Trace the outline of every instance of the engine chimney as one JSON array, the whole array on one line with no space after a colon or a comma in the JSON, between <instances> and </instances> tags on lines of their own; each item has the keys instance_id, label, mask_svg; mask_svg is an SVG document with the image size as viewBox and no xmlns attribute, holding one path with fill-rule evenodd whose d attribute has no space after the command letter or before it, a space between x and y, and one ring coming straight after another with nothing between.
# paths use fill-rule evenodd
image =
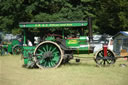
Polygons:
<instances>
[{"instance_id":1,"label":"engine chimney","mask_svg":"<svg viewBox=\"0 0 128 85\"><path fill-rule=\"evenodd\" d=\"M91 17L88 17L88 22L89 34L88 32L89 36L88 34L89 40L89 42L92 42L93 38L92 31L92 22Z\"/></svg>"}]
</instances>

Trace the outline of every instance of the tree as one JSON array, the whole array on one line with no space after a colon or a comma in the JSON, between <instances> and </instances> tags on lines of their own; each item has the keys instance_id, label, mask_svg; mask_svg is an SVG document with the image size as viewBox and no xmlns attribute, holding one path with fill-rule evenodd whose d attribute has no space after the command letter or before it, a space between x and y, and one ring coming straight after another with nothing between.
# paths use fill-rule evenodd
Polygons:
<instances>
[{"instance_id":1,"label":"tree","mask_svg":"<svg viewBox=\"0 0 128 85\"><path fill-rule=\"evenodd\" d=\"M18 27L19 22L33 22L31 21L41 22L60 21L86 21L88 16L92 17L93 21L93 27L94 33L106 33L114 35L116 33L121 30L127 30L128 28L128 4L127 0L0 0L0 30L3 31L16 33L20 32L19 25Z\"/></svg>"},{"instance_id":2,"label":"tree","mask_svg":"<svg viewBox=\"0 0 128 85\"><path fill-rule=\"evenodd\" d=\"M97 10L96 14L97 20L96 18L97 22L97 26L100 28L99 31L98 29L99 33L104 33L113 34L111 35L115 34L121 30L127 30L128 26L128 19L127 21L128 15L127 17L128 9L128 2L125 0L105 0L107 1L102 0L98 0L97 3L97 7L99 7L95 10Z\"/></svg>"}]
</instances>

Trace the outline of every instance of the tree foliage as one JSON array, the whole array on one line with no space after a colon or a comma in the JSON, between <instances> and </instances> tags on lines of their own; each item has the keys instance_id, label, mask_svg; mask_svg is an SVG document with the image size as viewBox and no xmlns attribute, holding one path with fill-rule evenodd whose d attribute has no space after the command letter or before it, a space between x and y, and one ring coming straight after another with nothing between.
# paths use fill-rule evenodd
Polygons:
<instances>
[{"instance_id":1,"label":"tree foliage","mask_svg":"<svg viewBox=\"0 0 128 85\"><path fill-rule=\"evenodd\" d=\"M92 17L93 21L93 32L96 33L103 33L114 34L121 30L127 30L128 28L128 1L126 0L0 0L0 30L3 31L16 33L20 32L18 25L19 22L27 21L28 22L36 21L41 22L60 21L80 21L87 20L88 15L89 16Z\"/></svg>"}]
</instances>

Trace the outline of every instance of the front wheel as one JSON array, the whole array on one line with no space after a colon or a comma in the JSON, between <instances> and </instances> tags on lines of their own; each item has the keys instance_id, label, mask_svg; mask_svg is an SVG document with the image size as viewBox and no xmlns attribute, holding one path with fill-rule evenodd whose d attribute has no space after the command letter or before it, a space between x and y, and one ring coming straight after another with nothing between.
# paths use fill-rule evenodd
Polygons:
<instances>
[{"instance_id":1,"label":"front wheel","mask_svg":"<svg viewBox=\"0 0 128 85\"><path fill-rule=\"evenodd\" d=\"M115 63L116 59L115 60L115 55L112 51L108 49L107 52L107 56L104 56L104 52L102 48L101 50L99 50L96 54L94 59L97 64L98 65L103 66L107 66Z\"/></svg>"},{"instance_id":2,"label":"front wheel","mask_svg":"<svg viewBox=\"0 0 128 85\"><path fill-rule=\"evenodd\" d=\"M61 63L63 58L63 52L59 45L57 43L50 41L47 41L40 43L36 48L34 52L36 65L40 68L54 68L58 67Z\"/></svg>"}]
</instances>

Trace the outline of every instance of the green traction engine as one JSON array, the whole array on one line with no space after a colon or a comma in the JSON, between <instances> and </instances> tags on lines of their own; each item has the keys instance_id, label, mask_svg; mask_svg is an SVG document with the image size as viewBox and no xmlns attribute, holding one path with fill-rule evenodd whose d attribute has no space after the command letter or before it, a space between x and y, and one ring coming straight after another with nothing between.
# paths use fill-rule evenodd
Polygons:
<instances>
[{"instance_id":1,"label":"green traction engine","mask_svg":"<svg viewBox=\"0 0 128 85\"><path fill-rule=\"evenodd\" d=\"M24 41L23 48L24 66L28 67L29 68L37 67L42 68L55 68L59 66L64 63L66 63L72 59L73 59L73 54L88 54L93 52L93 47L90 42L92 41L91 38L92 36L91 31L91 25L90 20L86 21L77 21L59 22L21 22L19 23L19 27L23 29ZM86 29L89 29L89 37L85 36L84 34ZM28 45L28 40L30 40L31 41L33 45L31 46ZM50 30L52 31L49 31ZM71 30L73 31L70 31Z\"/></svg>"},{"instance_id":2,"label":"green traction engine","mask_svg":"<svg viewBox=\"0 0 128 85\"><path fill-rule=\"evenodd\" d=\"M6 54L7 53L13 54L16 55L21 54L22 50L22 46L20 44L19 40L13 39L15 40L11 40L11 42L7 44L2 43L0 46L0 54L1 56Z\"/></svg>"}]
</instances>

